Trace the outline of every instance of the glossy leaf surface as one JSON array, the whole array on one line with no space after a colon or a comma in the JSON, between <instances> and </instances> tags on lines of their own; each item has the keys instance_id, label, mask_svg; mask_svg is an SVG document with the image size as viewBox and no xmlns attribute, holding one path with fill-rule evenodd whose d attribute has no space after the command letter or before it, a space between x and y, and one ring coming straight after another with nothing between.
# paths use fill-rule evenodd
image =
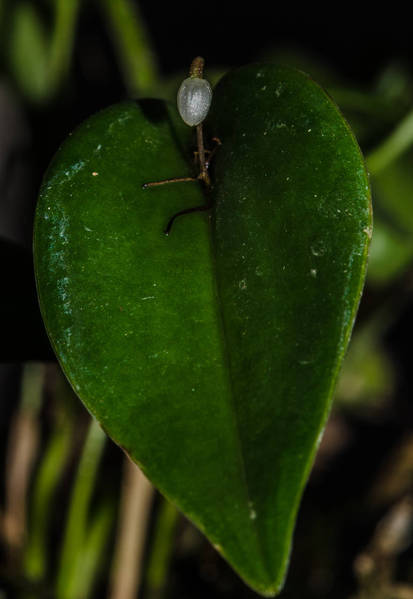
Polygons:
<instances>
[{"instance_id":1,"label":"glossy leaf surface","mask_svg":"<svg viewBox=\"0 0 413 599\"><path fill-rule=\"evenodd\" d=\"M168 238L162 233L168 220L176 211L206 202L198 182L141 189L145 182L193 174L193 132L177 119L175 108L158 101L129 102L111 107L89 119L64 143L51 165L42 187L35 225L35 257L39 299L48 331L63 369L80 397L114 440L127 451L159 489L193 520L252 588L265 595L273 595L282 587L297 508L327 414L337 373L345 350L361 292L371 223L368 183L358 146L335 106L320 88L302 73L269 65L252 65L226 75L215 89L206 137L218 136L222 143L213 161L213 212L194 213L177 219Z\"/></svg>"}]
</instances>

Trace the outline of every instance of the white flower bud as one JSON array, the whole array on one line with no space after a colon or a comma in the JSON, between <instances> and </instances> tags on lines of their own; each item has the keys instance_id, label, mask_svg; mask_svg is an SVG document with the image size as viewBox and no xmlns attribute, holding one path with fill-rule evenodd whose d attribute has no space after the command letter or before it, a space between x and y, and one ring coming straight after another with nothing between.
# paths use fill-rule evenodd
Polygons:
<instances>
[{"instance_id":1,"label":"white flower bud","mask_svg":"<svg viewBox=\"0 0 413 599\"><path fill-rule=\"evenodd\" d=\"M207 80L195 77L189 77L182 82L177 95L177 104L179 113L186 124L190 126L195 126L200 124L206 117L210 107L212 96L212 92L211 87Z\"/></svg>"}]
</instances>

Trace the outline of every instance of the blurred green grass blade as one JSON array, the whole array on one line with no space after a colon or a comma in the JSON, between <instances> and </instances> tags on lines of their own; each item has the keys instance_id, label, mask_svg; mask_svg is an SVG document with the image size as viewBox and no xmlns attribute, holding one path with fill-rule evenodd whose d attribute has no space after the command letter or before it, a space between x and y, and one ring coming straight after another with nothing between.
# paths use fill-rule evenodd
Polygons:
<instances>
[{"instance_id":1,"label":"blurred green grass blade","mask_svg":"<svg viewBox=\"0 0 413 599\"><path fill-rule=\"evenodd\" d=\"M372 183L374 192L375 202L377 206L377 217L405 235L413 233L413 213L412 209L413 187L413 171L411 166L413 158L413 153L411 151L391 164L372 177Z\"/></svg>"},{"instance_id":2,"label":"blurred green grass blade","mask_svg":"<svg viewBox=\"0 0 413 599\"><path fill-rule=\"evenodd\" d=\"M367 156L366 161L369 172L373 175L377 174L407 150L413 143L413 109L401 120L390 135L375 149Z\"/></svg>"},{"instance_id":3,"label":"blurred green grass blade","mask_svg":"<svg viewBox=\"0 0 413 599\"><path fill-rule=\"evenodd\" d=\"M380 286L388 284L405 272L413 260L413 214L412 210L413 186L413 177L411 165L412 157L412 152L408 152L381 170L371 178L376 207L375 228L370 252L368 280L372 285Z\"/></svg>"},{"instance_id":4,"label":"blurred green grass blade","mask_svg":"<svg viewBox=\"0 0 413 599\"><path fill-rule=\"evenodd\" d=\"M48 73L48 52L49 48L48 35L35 7L30 2L18 2L14 8L11 20L9 35L9 61L10 67L19 87L28 98L35 102L40 102L47 96L49 80Z\"/></svg>"},{"instance_id":5,"label":"blurred green grass blade","mask_svg":"<svg viewBox=\"0 0 413 599\"><path fill-rule=\"evenodd\" d=\"M96 421L92 418L88 431L75 479L70 500L67 519L64 533L56 584L56 599L74 599L78 597L77 592L82 583L80 575L82 558L87 536L90 505L100 459L105 445L106 436Z\"/></svg>"},{"instance_id":6,"label":"blurred green grass blade","mask_svg":"<svg viewBox=\"0 0 413 599\"><path fill-rule=\"evenodd\" d=\"M25 549L24 564L25 575L31 579L40 580L45 577L50 557L49 551L50 547L49 537L51 512L50 507L53 503L57 486L61 479L67 460L71 445L72 433L72 421L57 423L41 461L34 485L30 523L27 544Z\"/></svg>"},{"instance_id":7,"label":"blurred green grass blade","mask_svg":"<svg viewBox=\"0 0 413 599\"><path fill-rule=\"evenodd\" d=\"M92 596L92 592L97 580L98 576L102 569L108 562L108 546L109 538L115 519L115 506L113 500L105 500L101 506L97 508L94 514L91 518L91 522L85 535L84 545L81 549L81 553L77 561L78 569L74 576L75 585L72 588L72 595L73 599L87 599Z\"/></svg>"},{"instance_id":8,"label":"blurred green grass blade","mask_svg":"<svg viewBox=\"0 0 413 599\"><path fill-rule=\"evenodd\" d=\"M142 16L136 2L128 0L99 0L100 5L105 13L110 31L116 48L124 75L124 81L131 96L145 96L159 84L158 75L158 69L154 53L149 42L149 35L144 25Z\"/></svg>"},{"instance_id":9,"label":"blurred green grass blade","mask_svg":"<svg viewBox=\"0 0 413 599\"><path fill-rule=\"evenodd\" d=\"M368 283L375 286L381 286L388 285L398 277L402 275L413 261L413 236L405 233L393 227L381 219L377 218L375 224L369 259Z\"/></svg>"},{"instance_id":10,"label":"blurred green grass blade","mask_svg":"<svg viewBox=\"0 0 413 599\"><path fill-rule=\"evenodd\" d=\"M75 40L75 32L78 14L81 4L80 0L54 0L54 25L50 43L50 49L48 58L49 80L49 88L48 92L50 96L58 91L60 84L64 81L68 74Z\"/></svg>"},{"instance_id":11,"label":"blurred green grass blade","mask_svg":"<svg viewBox=\"0 0 413 599\"><path fill-rule=\"evenodd\" d=\"M389 319L379 313L374 320L356 332L346 355L338 383L335 397L339 408L350 410L360 415L363 414L371 416L382 407L384 403L391 395L394 387L395 377L394 369L389 356L382 344L380 335L386 328Z\"/></svg>"},{"instance_id":12,"label":"blurred green grass blade","mask_svg":"<svg viewBox=\"0 0 413 599\"><path fill-rule=\"evenodd\" d=\"M146 582L145 586L148 597L155 596L160 597L160 593L166 588L168 572L171 558L173 554L175 534L179 513L173 504L163 498L157 514L156 525L150 549L150 554L146 574Z\"/></svg>"},{"instance_id":13,"label":"blurred green grass blade","mask_svg":"<svg viewBox=\"0 0 413 599\"><path fill-rule=\"evenodd\" d=\"M12 7L10 29L7 33L8 43L8 54L10 69L20 89L29 100L39 104L47 102L58 92L62 83L68 75L75 37L75 30L80 4L80 0L52 0L53 18L52 31L47 30L42 20L40 11L36 7L35 3L25 2L18 2Z\"/></svg>"}]
</instances>

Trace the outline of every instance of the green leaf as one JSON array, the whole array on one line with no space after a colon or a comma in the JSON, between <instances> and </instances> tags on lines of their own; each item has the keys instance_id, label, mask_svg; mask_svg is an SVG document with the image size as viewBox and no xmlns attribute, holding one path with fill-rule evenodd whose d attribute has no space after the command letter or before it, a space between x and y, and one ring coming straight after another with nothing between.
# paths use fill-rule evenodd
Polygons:
<instances>
[{"instance_id":1,"label":"green leaf","mask_svg":"<svg viewBox=\"0 0 413 599\"><path fill-rule=\"evenodd\" d=\"M337 374L347 345L363 283L371 221L368 183L359 147L334 104L316 84L300 72L271 65L251 65L228 74L216 86L207 137L218 136L223 143L213 160L213 213L194 213L177 219L168 238L162 233L170 217L178 211L206 202L198 182L141 189L145 182L193 174L193 132L178 119L175 108L160 101L125 102L91 117L62 146L49 169L40 194L35 227L35 262L40 304L50 338L64 370L79 396L114 440L124 448L160 490L198 526L250 586L267 597L276 594L283 584L298 505L326 419Z\"/></svg>"}]
</instances>

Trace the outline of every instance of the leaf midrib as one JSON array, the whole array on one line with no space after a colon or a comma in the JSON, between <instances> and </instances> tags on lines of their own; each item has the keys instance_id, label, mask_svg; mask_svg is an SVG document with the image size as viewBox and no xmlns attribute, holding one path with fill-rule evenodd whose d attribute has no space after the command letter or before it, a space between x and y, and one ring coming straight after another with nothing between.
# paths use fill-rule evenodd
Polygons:
<instances>
[{"instance_id":1,"label":"leaf midrib","mask_svg":"<svg viewBox=\"0 0 413 599\"><path fill-rule=\"evenodd\" d=\"M213 282L216 305L217 324L223 358L226 366L225 371L227 375L230 396L229 400L233 423L233 430L235 430L236 444L242 479L242 485L245 491L247 513L249 513L250 505L253 505L248 480L246 464L241 438L238 414L235 400L234 383L230 357L229 346L225 323L225 319L220 298L220 293L217 272L217 266L216 247L212 229L214 225L214 217L209 220L209 250L211 262L212 278ZM268 578L268 585L272 585L274 581L272 580L270 564L268 563L259 531L256 520L253 520L248 517L248 523L257 541L257 547L259 551L263 568Z\"/></svg>"}]
</instances>

